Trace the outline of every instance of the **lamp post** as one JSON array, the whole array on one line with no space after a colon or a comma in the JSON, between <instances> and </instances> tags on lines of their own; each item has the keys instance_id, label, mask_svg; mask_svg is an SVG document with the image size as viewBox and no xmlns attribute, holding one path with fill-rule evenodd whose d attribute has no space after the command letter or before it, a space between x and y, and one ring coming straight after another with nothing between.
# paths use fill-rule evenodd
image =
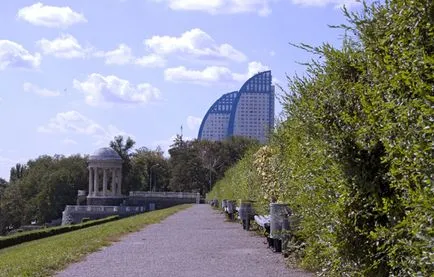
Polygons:
<instances>
[{"instance_id":1,"label":"lamp post","mask_svg":"<svg viewBox=\"0 0 434 277\"><path fill-rule=\"evenodd\" d=\"M151 193L152 189L152 169L157 166L159 166L158 162L157 164L155 164L150 167L149 182L149 186L150 190L149 190Z\"/></svg>"}]
</instances>

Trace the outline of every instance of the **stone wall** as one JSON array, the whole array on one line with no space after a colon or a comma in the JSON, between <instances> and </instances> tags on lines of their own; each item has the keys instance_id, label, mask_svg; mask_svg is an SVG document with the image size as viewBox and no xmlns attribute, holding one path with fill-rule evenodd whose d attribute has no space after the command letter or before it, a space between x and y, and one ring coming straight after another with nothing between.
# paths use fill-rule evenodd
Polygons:
<instances>
[{"instance_id":1,"label":"stone wall","mask_svg":"<svg viewBox=\"0 0 434 277\"><path fill-rule=\"evenodd\" d=\"M130 196L104 197L95 195L91 196L87 196L87 206L66 206L62 218L62 225L67 224L80 223L84 217L93 220L113 215L118 215L122 217L133 215L145 211L163 209L182 204L187 204L200 203L200 193L176 192L146 192L140 191L138 192L130 192Z\"/></svg>"},{"instance_id":2,"label":"stone wall","mask_svg":"<svg viewBox=\"0 0 434 277\"><path fill-rule=\"evenodd\" d=\"M147 207L148 211L149 210L151 209L149 207L153 206L155 210L159 209L162 209L171 207L176 205L196 203L196 200L192 199L184 198L172 198L152 197L148 197L146 198L138 196L130 196L127 201L127 205L130 206L142 206Z\"/></svg>"},{"instance_id":3,"label":"stone wall","mask_svg":"<svg viewBox=\"0 0 434 277\"><path fill-rule=\"evenodd\" d=\"M128 197L99 197L93 196L89 197L88 195L87 200L87 205L98 206L117 206L126 205L126 204Z\"/></svg>"},{"instance_id":4,"label":"stone wall","mask_svg":"<svg viewBox=\"0 0 434 277\"><path fill-rule=\"evenodd\" d=\"M200 193L178 192L152 192L136 191L132 191L129 195L127 202L127 206L144 206L149 208L147 209L152 209L149 207L154 207L156 209L162 209L182 204L189 204L200 203Z\"/></svg>"},{"instance_id":5,"label":"stone wall","mask_svg":"<svg viewBox=\"0 0 434 277\"><path fill-rule=\"evenodd\" d=\"M121 217L125 217L145 212L146 208L142 206L128 207L130 206L81 206L67 205L62 215L62 225L69 224L73 224L80 223L83 218L89 218L92 220L94 220L114 215L118 215Z\"/></svg>"}]
</instances>

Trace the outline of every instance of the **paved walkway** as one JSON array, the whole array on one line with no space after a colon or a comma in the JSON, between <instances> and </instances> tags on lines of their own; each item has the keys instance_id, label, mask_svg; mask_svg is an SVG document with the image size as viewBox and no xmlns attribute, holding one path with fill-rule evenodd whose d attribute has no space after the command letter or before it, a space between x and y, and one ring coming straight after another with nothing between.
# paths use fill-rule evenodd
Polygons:
<instances>
[{"instance_id":1,"label":"paved walkway","mask_svg":"<svg viewBox=\"0 0 434 277\"><path fill-rule=\"evenodd\" d=\"M240 224L225 222L224 216L213 209L208 205L203 204L194 206L169 217L158 224L151 225L138 232L125 236L118 242L98 252L91 254L83 261L72 265L58 275L62 277L74 276L101 276L105 277L118 276L184 277L201 277L205 276L220 277L235 277L264 276L268 277L287 276L302 277L311 275L299 270L293 270L286 268L282 255L271 251L264 243L264 238L243 230Z\"/></svg>"}]
</instances>

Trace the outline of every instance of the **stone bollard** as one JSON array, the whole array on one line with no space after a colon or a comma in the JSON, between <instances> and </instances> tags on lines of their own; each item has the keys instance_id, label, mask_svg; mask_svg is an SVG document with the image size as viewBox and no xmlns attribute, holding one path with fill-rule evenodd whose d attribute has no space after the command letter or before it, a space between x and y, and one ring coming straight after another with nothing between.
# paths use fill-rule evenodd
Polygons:
<instances>
[{"instance_id":1,"label":"stone bollard","mask_svg":"<svg viewBox=\"0 0 434 277\"><path fill-rule=\"evenodd\" d=\"M243 225L243 229L248 231L250 226L250 222L251 218L254 214L253 208L252 205L252 201L246 200L240 200L240 202L239 215Z\"/></svg>"},{"instance_id":2,"label":"stone bollard","mask_svg":"<svg viewBox=\"0 0 434 277\"><path fill-rule=\"evenodd\" d=\"M235 201L231 200L227 200L227 215L229 220L234 220L235 206Z\"/></svg>"},{"instance_id":3,"label":"stone bollard","mask_svg":"<svg viewBox=\"0 0 434 277\"><path fill-rule=\"evenodd\" d=\"M218 199L213 199L210 201L210 205L213 207L219 208L218 207Z\"/></svg>"},{"instance_id":4,"label":"stone bollard","mask_svg":"<svg viewBox=\"0 0 434 277\"><path fill-rule=\"evenodd\" d=\"M228 200L227 199L223 199L221 203L221 206L224 211L225 209L226 207L227 209L227 202Z\"/></svg>"},{"instance_id":5,"label":"stone bollard","mask_svg":"<svg viewBox=\"0 0 434 277\"><path fill-rule=\"evenodd\" d=\"M289 229L288 218L290 211L288 205L286 204L270 203L270 237L273 242L273 251L277 252L281 252L282 248L282 241L284 238L284 236L283 227L285 227L285 229Z\"/></svg>"}]
</instances>

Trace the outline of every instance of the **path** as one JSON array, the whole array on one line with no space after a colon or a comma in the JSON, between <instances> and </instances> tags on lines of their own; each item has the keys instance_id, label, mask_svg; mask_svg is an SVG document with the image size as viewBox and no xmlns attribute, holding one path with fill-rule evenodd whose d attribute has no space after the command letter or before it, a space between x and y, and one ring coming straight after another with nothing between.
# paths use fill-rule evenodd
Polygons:
<instances>
[{"instance_id":1,"label":"path","mask_svg":"<svg viewBox=\"0 0 434 277\"><path fill-rule=\"evenodd\" d=\"M226 222L223 215L214 210L208 205L203 204L194 206L169 217L158 224L151 225L138 232L125 236L118 242L98 252L91 254L83 261L72 265L58 275L59 277L80 276L101 276L105 277L118 276L184 277L201 277L205 276L220 277L235 277L264 276L271 277L284 276L297 277L312 276L299 270L292 270L285 267L283 258L281 254L274 253L264 245L264 238L243 230L241 224Z\"/></svg>"}]
</instances>

